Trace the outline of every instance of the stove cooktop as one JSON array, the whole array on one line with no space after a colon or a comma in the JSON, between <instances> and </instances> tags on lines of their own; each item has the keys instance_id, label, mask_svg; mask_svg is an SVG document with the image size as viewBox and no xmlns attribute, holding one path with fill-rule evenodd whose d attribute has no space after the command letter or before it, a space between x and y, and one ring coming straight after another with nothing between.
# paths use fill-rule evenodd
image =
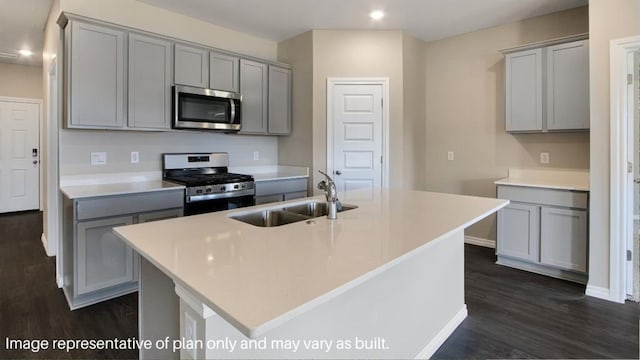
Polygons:
<instances>
[{"instance_id":1,"label":"stove cooktop","mask_svg":"<svg viewBox=\"0 0 640 360\"><path fill-rule=\"evenodd\" d=\"M164 179L166 180L179 183L188 186L196 186L213 185L234 183L254 181L253 176L249 175L230 173L212 173L210 174L189 174L168 176Z\"/></svg>"}]
</instances>

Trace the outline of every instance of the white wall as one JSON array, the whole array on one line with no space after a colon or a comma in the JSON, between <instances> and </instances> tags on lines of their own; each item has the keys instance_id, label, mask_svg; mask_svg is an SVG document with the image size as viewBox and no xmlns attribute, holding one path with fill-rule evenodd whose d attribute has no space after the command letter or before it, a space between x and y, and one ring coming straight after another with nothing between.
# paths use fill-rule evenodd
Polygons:
<instances>
[{"instance_id":1,"label":"white wall","mask_svg":"<svg viewBox=\"0 0 640 360\"><path fill-rule=\"evenodd\" d=\"M610 211L610 160L610 40L632 36L640 34L640 0L590 0L589 5L590 61L590 101L591 133L590 212L589 287L602 289L608 292L610 281L610 265L609 261L610 233L609 215Z\"/></svg>"},{"instance_id":2,"label":"white wall","mask_svg":"<svg viewBox=\"0 0 640 360\"><path fill-rule=\"evenodd\" d=\"M62 130L60 136L60 142L61 176L70 175L102 173L139 172L160 171L162 167L162 153L177 152L207 152L218 151L229 152L231 166L273 165L278 163L277 139L273 137L223 134L203 132L155 132L145 133L124 131ZM90 152L107 152L107 165L90 165ZM133 165L130 161L130 153L133 151L139 152L139 163ZM253 161L253 151L260 151L260 161Z\"/></svg>"}]
</instances>

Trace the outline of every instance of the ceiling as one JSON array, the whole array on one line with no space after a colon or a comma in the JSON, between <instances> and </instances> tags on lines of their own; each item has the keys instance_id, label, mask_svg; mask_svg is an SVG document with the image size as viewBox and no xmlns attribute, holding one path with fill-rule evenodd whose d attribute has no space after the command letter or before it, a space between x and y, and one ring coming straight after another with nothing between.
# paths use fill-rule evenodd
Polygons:
<instances>
[{"instance_id":1,"label":"ceiling","mask_svg":"<svg viewBox=\"0 0 640 360\"><path fill-rule=\"evenodd\" d=\"M6 62L37 66L41 66L42 62L43 32L52 1L50 0L0 0L0 44L0 62ZM28 49L34 52L31 56L27 57L18 55L20 49ZM17 55L17 58L6 58L3 54L8 54Z\"/></svg>"},{"instance_id":2,"label":"ceiling","mask_svg":"<svg viewBox=\"0 0 640 360\"><path fill-rule=\"evenodd\" d=\"M386 29L403 30L425 41L430 41L571 8L587 5L587 0L353 0L140 0L139 1L242 32L275 41L284 40L311 29ZM38 66L42 64L43 31L52 0L0 0L0 62L8 62ZM367 14L374 9L383 9L387 16L379 21L372 21ZM19 50L26 48L35 52L29 57L17 55ZM15 54L17 58L5 58L2 54Z\"/></svg>"},{"instance_id":3,"label":"ceiling","mask_svg":"<svg viewBox=\"0 0 640 360\"><path fill-rule=\"evenodd\" d=\"M403 30L425 41L431 41L494 26L576 7L587 5L588 0L267 0L139 0L139 1L242 32L248 33L263 38L276 41L284 40L311 29L386 29ZM386 11L386 17L379 21L372 21L367 14L376 8Z\"/></svg>"}]
</instances>

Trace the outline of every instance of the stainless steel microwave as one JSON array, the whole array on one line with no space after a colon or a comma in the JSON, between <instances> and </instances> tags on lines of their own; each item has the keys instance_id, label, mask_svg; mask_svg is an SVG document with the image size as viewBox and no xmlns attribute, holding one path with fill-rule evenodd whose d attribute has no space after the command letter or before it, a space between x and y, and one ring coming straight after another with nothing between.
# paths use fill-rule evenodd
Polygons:
<instances>
[{"instance_id":1,"label":"stainless steel microwave","mask_svg":"<svg viewBox=\"0 0 640 360\"><path fill-rule=\"evenodd\" d=\"M210 89L176 85L173 88L173 128L182 129L218 130L230 132L241 130L241 96L236 93Z\"/></svg>"}]
</instances>

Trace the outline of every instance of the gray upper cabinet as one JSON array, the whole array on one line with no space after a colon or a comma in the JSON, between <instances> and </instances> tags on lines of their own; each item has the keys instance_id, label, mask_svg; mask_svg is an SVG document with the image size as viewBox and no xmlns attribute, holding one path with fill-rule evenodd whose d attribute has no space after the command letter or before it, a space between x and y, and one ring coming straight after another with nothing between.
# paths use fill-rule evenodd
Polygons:
<instances>
[{"instance_id":1,"label":"gray upper cabinet","mask_svg":"<svg viewBox=\"0 0 640 360\"><path fill-rule=\"evenodd\" d=\"M125 82L126 78L125 63L125 42L126 32L119 30L102 26L73 21L66 29L65 34L67 38L66 47L67 94L67 126L71 128L75 127L92 128L122 128L125 123Z\"/></svg>"},{"instance_id":2,"label":"gray upper cabinet","mask_svg":"<svg viewBox=\"0 0 640 360\"><path fill-rule=\"evenodd\" d=\"M249 134L266 134L267 130L268 102L268 65L250 60L240 59L240 91L242 98L242 107L241 111L242 127L240 133Z\"/></svg>"},{"instance_id":3,"label":"gray upper cabinet","mask_svg":"<svg viewBox=\"0 0 640 360\"><path fill-rule=\"evenodd\" d=\"M579 129L589 129L589 84L588 41L585 40L551 46L547 48L547 126L548 130Z\"/></svg>"},{"instance_id":4,"label":"gray upper cabinet","mask_svg":"<svg viewBox=\"0 0 640 360\"><path fill-rule=\"evenodd\" d=\"M182 44L175 44L175 54L174 58L175 64L175 84L204 88L209 88L209 51L204 49L194 47Z\"/></svg>"},{"instance_id":5,"label":"gray upper cabinet","mask_svg":"<svg viewBox=\"0 0 640 360\"><path fill-rule=\"evenodd\" d=\"M220 90L239 93L240 88L239 84L240 78L239 70L240 62L238 57L231 56L215 52L210 52L210 56L209 61L210 65L209 78L209 84L211 89Z\"/></svg>"},{"instance_id":6,"label":"gray upper cabinet","mask_svg":"<svg viewBox=\"0 0 640 360\"><path fill-rule=\"evenodd\" d=\"M530 50L506 55L506 131L542 131L542 49L534 49Z\"/></svg>"},{"instance_id":7,"label":"gray upper cabinet","mask_svg":"<svg viewBox=\"0 0 640 360\"><path fill-rule=\"evenodd\" d=\"M291 134L291 70L274 66L269 66L268 105L268 131L270 134L283 135Z\"/></svg>"},{"instance_id":8,"label":"gray upper cabinet","mask_svg":"<svg viewBox=\"0 0 640 360\"><path fill-rule=\"evenodd\" d=\"M510 52L505 55L505 98L506 102L505 127L507 132L536 132L589 130L589 83L588 40L580 40L519 51Z\"/></svg>"},{"instance_id":9,"label":"gray upper cabinet","mask_svg":"<svg viewBox=\"0 0 640 360\"><path fill-rule=\"evenodd\" d=\"M133 128L152 129L170 129L171 97L171 75L172 43L162 39L131 33L129 37L128 118L128 126Z\"/></svg>"}]
</instances>

